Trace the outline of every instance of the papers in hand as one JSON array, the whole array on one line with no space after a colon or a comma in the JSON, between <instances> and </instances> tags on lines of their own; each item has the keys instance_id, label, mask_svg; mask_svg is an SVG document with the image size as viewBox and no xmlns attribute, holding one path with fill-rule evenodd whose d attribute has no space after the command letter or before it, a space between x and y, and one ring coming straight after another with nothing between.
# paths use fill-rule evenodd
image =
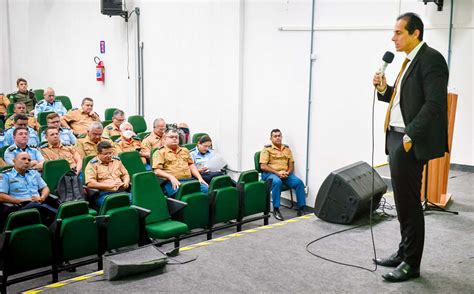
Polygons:
<instances>
[{"instance_id":1,"label":"papers in hand","mask_svg":"<svg viewBox=\"0 0 474 294\"><path fill-rule=\"evenodd\" d=\"M223 158L218 154L216 154L208 160L206 164L207 167L209 172L216 172L221 171L221 169L225 167L227 164Z\"/></svg>"}]
</instances>

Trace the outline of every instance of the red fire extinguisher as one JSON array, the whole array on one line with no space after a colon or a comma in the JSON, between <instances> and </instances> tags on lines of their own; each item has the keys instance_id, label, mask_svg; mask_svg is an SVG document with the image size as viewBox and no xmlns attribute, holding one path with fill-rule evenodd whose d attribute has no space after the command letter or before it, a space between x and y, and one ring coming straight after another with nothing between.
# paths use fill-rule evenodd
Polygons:
<instances>
[{"instance_id":1,"label":"red fire extinguisher","mask_svg":"<svg viewBox=\"0 0 474 294\"><path fill-rule=\"evenodd\" d=\"M96 64L96 80L104 82L105 80L105 68L102 61L101 61L99 57L96 56L94 59L94 60Z\"/></svg>"}]
</instances>

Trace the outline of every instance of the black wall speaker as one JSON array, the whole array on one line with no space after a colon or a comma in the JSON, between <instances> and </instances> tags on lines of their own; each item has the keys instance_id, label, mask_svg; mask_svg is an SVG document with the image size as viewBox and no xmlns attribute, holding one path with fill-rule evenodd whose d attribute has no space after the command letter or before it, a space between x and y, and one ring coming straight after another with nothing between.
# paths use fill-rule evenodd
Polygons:
<instances>
[{"instance_id":1,"label":"black wall speaker","mask_svg":"<svg viewBox=\"0 0 474 294\"><path fill-rule=\"evenodd\" d=\"M372 206L372 211L379 207L378 206L382 196L387 191L387 187L378 173L368 164L364 162L358 162L334 171L325 179L318 192L315 203L315 215L323 220L334 223L345 224L349 224L361 216L369 213L372 191L372 178L374 178L374 194Z\"/></svg>"},{"instance_id":2,"label":"black wall speaker","mask_svg":"<svg viewBox=\"0 0 474 294\"><path fill-rule=\"evenodd\" d=\"M121 0L101 0L101 12L102 14L111 16L112 15L122 15L123 13L123 1Z\"/></svg>"}]
</instances>

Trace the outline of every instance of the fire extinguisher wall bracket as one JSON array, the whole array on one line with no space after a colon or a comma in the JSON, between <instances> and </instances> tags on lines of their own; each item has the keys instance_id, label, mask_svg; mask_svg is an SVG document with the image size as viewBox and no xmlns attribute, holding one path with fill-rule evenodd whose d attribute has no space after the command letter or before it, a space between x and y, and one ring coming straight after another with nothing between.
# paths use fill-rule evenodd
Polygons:
<instances>
[{"instance_id":1,"label":"fire extinguisher wall bracket","mask_svg":"<svg viewBox=\"0 0 474 294\"><path fill-rule=\"evenodd\" d=\"M105 80L105 68L102 61L101 61L99 57L95 56L94 59L95 64L96 62L96 80L99 81L104 82Z\"/></svg>"}]
</instances>

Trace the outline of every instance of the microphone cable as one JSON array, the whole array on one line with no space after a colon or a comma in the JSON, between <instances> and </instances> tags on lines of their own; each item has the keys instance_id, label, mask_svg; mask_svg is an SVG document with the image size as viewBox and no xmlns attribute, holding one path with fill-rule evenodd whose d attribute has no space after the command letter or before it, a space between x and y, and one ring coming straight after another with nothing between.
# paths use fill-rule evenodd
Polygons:
<instances>
[{"instance_id":1,"label":"microphone cable","mask_svg":"<svg viewBox=\"0 0 474 294\"><path fill-rule=\"evenodd\" d=\"M372 178L371 197L370 201L369 218L369 224L371 236L371 240L374 257L374 261L377 257L376 249L373 231L372 219L373 209L373 201L375 190L375 169L373 168L374 164L375 139L374 136L375 106L376 88L374 88L372 105L371 122L371 158ZM306 246L306 251L312 255L326 261L341 265L355 268L365 270L371 272L375 272L377 269L377 264L375 263L375 267L372 269L366 267L348 263L341 262L336 260L324 257L313 252L308 249L313 244L319 241L328 237L359 228L365 226L365 224L361 224L356 226L331 233L318 238L310 242Z\"/></svg>"}]
</instances>

